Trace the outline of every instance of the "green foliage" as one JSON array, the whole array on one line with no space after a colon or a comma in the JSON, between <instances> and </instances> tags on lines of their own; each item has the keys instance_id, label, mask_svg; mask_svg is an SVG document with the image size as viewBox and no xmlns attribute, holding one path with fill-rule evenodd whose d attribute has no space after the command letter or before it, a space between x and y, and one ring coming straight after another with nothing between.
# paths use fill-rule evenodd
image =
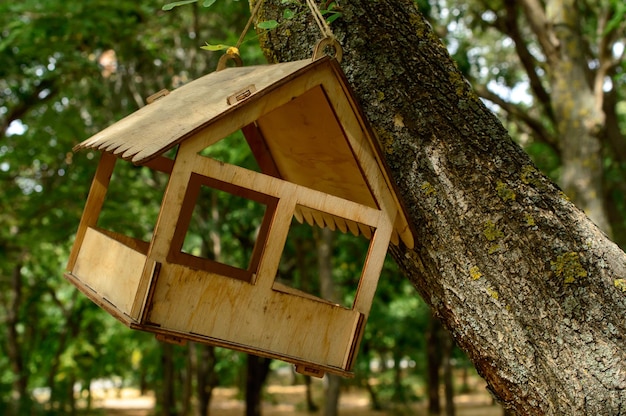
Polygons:
<instances>
[{"instance_id":1,"label":"green foliage","mask_svg":"<svg viewBox=\"0 0 626 416\"><path fill-rule=\"evenodd\" d=\"M162 7L162 10L167 11L174 9L176 7L180 6L199 2L199 0L180 0L182 1L178 1L166 4ZM210 7L217 1L215 0L205 0L203 1L202 2L202 6L206 8Z\"/></svg>"},{"instance_id":2,"label":"green foliage","mask_svg":"<svg viewBox=\"0 0 626 416\"><path fill-rule=\"evenodd\" d=\"M319 11L324 16L327 23L330 24L336 20L342 17L342 13L337 3L333 1L328 3L327 7Z\"/></svg>"},{"instance_id":3,"label":"green foliage","mask_svg":"<svg viewBox=\"0 0 626 416\"><path fill-rule=\"evenodd\" d=\"M184 8L167 13L156 12L151 1L108 2L104 1L76 2L27 0L0 3L0 90L0 205L0 320L0 406L3 414L28 414L39 411L32 401L32 392L39 388L50 389L51 395L47 407L50 412L68 413L72 402L68 394L73 383L88 384L91 379L118 376L130 381L157 383L160 360L159 346L150 335L131 331L110 317L67 283L62 276L97 161L98 155L92 152L72 153L72 146L144 104L143 98L164 87L171 89L214 68L217 60L199 53L199 39L211 37L229 38L245 22L247 10L244 2L213 6L219 14L194 16L193 10ZM119 162L114 175L126 180L112 183L101 225L114 228L142 239L150 239L165 180L145 169ZM247 52L247 62L259 61L259 48ZM14 401L16 394L22 394L22 400ZM9 352L17 345L17 355Z\"/></svg>"},{"instance_id":4,"label":"green foliage","mask_svg":"<svg viewBox=\"0 0 626 416\"><path fill-rule=\"evenodd\" d=\"M426 341L424 337L428 327L429 313L427 305L415 294L415 290L401 274L393 261L387 257L383 270L363 339L357 367L357 377L375 377L379 383L376 389L382 401L390 402L397 401L413 401L419 398L425 381L426 361Z\"/></svg>"},{"instance_id":5,"label":"green foliage","mask_svg":"<svg viewBox=\"0 0 626 416\"><path fill-rule=\"evenodd\" d=\"M219 51L229 49L227 48L231 47L230 45L218 44L207 44L203 46L201 46L202 49L210 51Z\"/></svg>"},{"instance_id":6,"label":"green foliage","mask_svg":"<svg viewBox=\"0 0 626 416\"><path fill-rule=\"evenodd\" d=\"M275 29L281 25L287 23L300 15L309 12L308 9L298 12L288 6L297 7L302 5L299 0L280 0L285 7L282 14L282 23L274 19L257 22L256 28L263 30L271 30ZM320 12L325 18L328 25L343 16L337 3L333 1L327 4ZM202 49L210 51L218 51L225 50L234 46L230 44L219 43L215 44L207 42L204 46L201 46ZM200 0L183 0L165 4L161 10L168 11L180 6L196 3ZM210 7L217 1L215 0L205 0L202 7ZM249 40L255 40L259 37L256 36Z\"/></svg>"},{"instance_id":7,"label":"green foliage","mask_svg":"<svg viewBox=\"0 0 626 416\"><path fill-rule=\"evenodd\" d=\"M279 25L277 21L272 19L273 20L264 21L260 22L257 24L257 28L267 30L275 29Z\"/></svg>"},{"instance_id":8,"label":"green foliage","mask_svg":"<svg viewBox=\"0 0 626 416\"><path fill-rule=\"evenodd\" d=\"M98 159L97 152L72 153L71 147L144 105L144 97L163 88L172 89L213 69L218 59L200 49L222 50L234 44L250 13L245 2L179 1L166 4L161 12L148 0L110 2L102 0L81 2L27 0L0 3L0 115L0 133L0 318L4 325L0 326L0 412L4 414L71 413L72 397L68 395L74 385L88 386L91 380L120 378L127 384L160 391L164 376L162 362L164 347L150 334L129 330L97 307L62 278L69 252ZM356 366L360 377L378 376L385 397L394 397L400 387L412 390L402 397L414 397L419 394L413 387L423 382L425 333L429 311L391 260L386 261ZM253 244L263 207L223 192L203 198L189 233L189 249L231 264L243 264L245 248ZM120 161L116 167L99 225L146 241L151 239L167 176ZM349 235L337 234L333 245L333 280L342 303L352 304L368 242ZM318 228L296 228L280 272L291 275L295 285L311 287L311 291L320 293L313 246ZM205 155L230 163L259 170L240 133L207 149ZM244 355L217 348L215 372L221 385L241 385ZM192 347L173 347L175 377L180 380L188 371ZM308 12L298 2L285 1L281 24ZM43 388L51 391L50 399L40 407L32 403L33 392ZM330 3L322 12L329 23L343 16L335 3ZM261 62L259 48L246 48L244 61L251 64ZM20 378L25 380L24 406L13 404ZM308 276L293 264L300 250ZM389 362L394 362L398 371L403 364L400 386ZM177 7L194 3L212 9L208 14L196 7ZM219 235L222 250L218 252L210 235ZM223 39L223 44L205 45L204 39ZM9 353L10 345L19 345L19 358ZM370 362L385 365L372 370ZM217 219L210 218L214 208Z\"/></svg>"}]
</instances>

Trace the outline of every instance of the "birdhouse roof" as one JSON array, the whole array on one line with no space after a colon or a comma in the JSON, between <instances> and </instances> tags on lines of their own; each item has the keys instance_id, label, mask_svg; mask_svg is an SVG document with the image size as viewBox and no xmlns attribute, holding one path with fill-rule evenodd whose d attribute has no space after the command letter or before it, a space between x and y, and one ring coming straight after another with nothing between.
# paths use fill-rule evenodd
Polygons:
<instances>
[{"instance_id":1,"label":"birdhouse roof","mask_svg":"<svg viewBox=\"0 0 626 416\"><path fill-rule=\"evenodd\" d=\"M145 106L79 144L73 149L95 149L110 152L121 158L131 161L136 164L142 164L169 150L218 118L225 117L237 109L238 105L228 105L227 97L249 85L255 85L257 94L269 88L275 88L287 82L310 64L310 59L277 65L266 65L231 68L211 73L177 88L165 97Z\"/></svg>"},{"instance_id":2,"label":"birdhouse roof","mask_svg":"<svg viewBox=\"0 0 626 416\"><path fill-rule=\"evenodd\" d=\"M376 208L378 204L371 191L362 155L367 154L370 160L375 160L399 208L394 234L402 239L409 247L413 247L413 236L404 210L397 196L374 136L358 106L340 67L334 59L325 57L313 61L309 59L279 64L230 68L211 73L176 89L75 146L74 150L93 149L108 152L139 165L143 165L196 134L216 124L225 123L225 135L211 139L212 144L231 133L250 125L255 125L257 149L252 150L263 172L297 184ZM352 120L350 128L343 125L345 116Z\"/></svg>"}]
</instances>

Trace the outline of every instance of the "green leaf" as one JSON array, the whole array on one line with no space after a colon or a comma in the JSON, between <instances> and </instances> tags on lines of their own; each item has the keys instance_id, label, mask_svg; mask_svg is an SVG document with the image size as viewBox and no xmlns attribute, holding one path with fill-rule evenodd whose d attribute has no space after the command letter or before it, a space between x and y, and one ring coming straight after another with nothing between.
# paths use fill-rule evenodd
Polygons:
<instances>
[{"instance_id":1,"label":"green leaf","mask_svg":"<svg viewBox=\"0 0 626 416\"><path fill-rule=\"evenodd\" d=\"M613 14L613 18L607 23L604 33L606 35L611 32L619 28L623 21L626 14L626 4L622 2L616 2L614 6L615 10Z\"/></svg>"},{"instance_id":2,"label":"green leaf","mask_svg":"<svg viewBox=\"0 0 626 416\"><path fill-rule=\"evenodd\" d=\"M203 5L203 7L207 8L213 5L216 1L217 0L204 0Z\"/></svg>"},{"instance_id":3,"label":"green leaf","mask_svg":"<svg viewBox=\"0 0 626 416\"><path fill-rule=\"evenodd\" d=\"M326 17L326 21L329 25L330 24L342 16L342 13L337 12L327 18Z\"/></svg>"},{"instance_id":4,"label":"green leaf","mask_svg":"<svg viewBox=\"0 0 626 416\"><path fill-rule=\"evenodd\" d=\"M283 13L283 18L287 20L288 20L292 19L295 15L295 13L293 10L289 9L285 9Z\"/></svg>"},{"instance_id":5,"label":"green leaf","mask_svg":"<svg viewBox=\"0 0 626 416\"><path fill-rule=\"evenodd\" d=\"M265 21L258 23L257 27L261 29L265 29L270 30L275 28L278 26L278 22L275 20L268 20L270 21Z\"/></svg>"},{"instance_id":6,"label":"green leaf","mask_svg":"<svg viewBox=\"0 0 626 416\"><path fill-rule=\"evenodd\" d=\"M178 1L166 4L162 7L162 10L166 11L171 10L176 7L197 2L199 0L182 0Z\"/></svg>"},{"instance_id":7,"label":"green leaf","mask_svg":"<svg viewBox=\"0 0 626 416\"><path fill-rule=\"evenodd\" d=\"M217 51L224 50L230 47L230 45L220 44L208 44L208 42L205 46L201 46L201 49L212 51Z\"/></svg>"}]
</instances>

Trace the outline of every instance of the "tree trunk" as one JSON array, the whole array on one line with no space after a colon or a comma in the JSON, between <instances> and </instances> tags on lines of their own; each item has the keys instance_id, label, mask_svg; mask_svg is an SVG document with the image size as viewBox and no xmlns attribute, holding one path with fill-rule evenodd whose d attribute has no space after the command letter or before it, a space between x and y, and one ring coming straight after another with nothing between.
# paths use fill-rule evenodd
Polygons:
<instances>
[{"instance_id":1,"label":"tree trunk","mask_svg":"<svg viewBox=\"0 0 626 416\"><path fill-rule=\"evenodd\" d=\"M369 370L365 373L365 378L363 384L369 395L370 399L370 404L371 410L376 411L382 411L383 407L380 402L375 387L371 384L370 379L370 374Z\"/></svg>"},{"instance_id":2,"label":"tree trunk","mask_svg":"<svg viewBox=\"0 0 626 416\"><path fill-rule=\"evenodd\" d=\"M402 358L401 353L401 349L397 345L393 350L393 360L394 364L393 371L394 375L393 390L392 401L396 403L400 403L405 404L408 402L405 387L402 382L403 376L403 371L401 365Z\"/></svg>"},{"instance_id":3,"label":"tree trunk","mask_svg":"<svg viewBox=\"0 0 626 416\"><path fill-rule=\"evenodd\" d=\"M382 152L411 221L416 240L415 249L392 246L391 253L415 287L466 352L499 400L520 415L591 414L611 415L626 412L626 320L626 255L613 243L538 170L466 83L446 50L410 0L356 0L341 3L342 17L333 23L333 30L344 48L342 67L379 140ZM308 58L319 34L308 13L305 22L295 20L261 36L261 43L270 60L285 61ZM279 0L266 0L260 20L279 19L285 7Z\"/></svg>"},{"instance_id":4,"label":"tree trunk","mask_svg":"<svg viewBox=\"0 0 626 416\"><path fill-rule=\"evenodd\" d=\"M260 416L262 409L262 389L268 374L271 361L271 359L259 357L254 355L247 355L247 361L246 393L245 397L246 407L246 416Z\"/></svg>"},{"instance_id":5,"label":"tree trunk","mask_svg":"<svg viewBox=\"0 0 626 416\"><path fill-rule=\"evenodd\" d=\"M442 366L444 382L445 410L446 416L455 416L454 393L453 367L451 358L454 344L453 345L453 340L450 334L442 328L440 334L442 341L442 345L443 349L442 354Z\"/></svg>"},{"instance_id":6,"label":"tree trunk","mask_svg":"<svg viewBox=\"0 0 626 416\"><path fill-rule=\"evenodd\" d=\"M181 409L178 416L187 416L191 414L193 406L192 407L193 391L193 380L196 367L195 350L195 345L192 343L188 343L185 349L186 353L186 363L185 368L181 375L182 380L181 405Z\"/></svg>"},{"instance_id":7,"label":"tree trunk","mask_svg":"<svg viewBox=\"0 0 626 416\"><path fill-rule=\"evenodd\" d=\"M12 271L10 280L11 294L6 310L7 339L6 341L7 355L9 359L11 370L13 373L12 394L15 399L12 412L17 415L29 412L30 403L31 401L28 392L28 372L24 366L24 359L23 357L18 327L20 323L20 310L22 306L22 276L21 271L22 265L19 263L14 266Z\"/></svg>"},{"instance_id":8,"label":"tree trunk","mask_svg":"<svg viewBox=\"0 0 626 416\"><path fill-rule=\"evenodd\" d=\"M439 395L440 379L439 374L441 362L441 344L440 339L441 325L438 319L431 314L429 318L428 330L426 334L427 364L427 382L428 404L428 415L438 415L441 413L440 394Z\"/></svg>"},{"instance_id":9,"label":"tree trunk","mask_svg":"<svg viewBox=\"0 0 626 416\"><path fill-rule=\"evenodd\" d=\"M160 414L164 416L173 416L176 414L175 389L175 377L174 354L174 348L172 344L166 343L161 343L161 361L163 374L162 379L162 390L159 396L160 402L157 404L161 411Z\"/></svg>"},{"instance_id":10,"label":"tree trunk","mask_svg":"<svg viewBox=\"0 0 626 416\"><path fill-rule=\"evenodd\" d=\"M318 270L320 285L320 291L322 298L326 299L332 302L341 303L340 295L333 279L332 274L333 267L332 260L333 242L334 238L333 233L329 228L320 229L316 236L316 245L318 261ZM338 413L338 408L340 395L341 379L338 375L326 374L326 380L324 392L324 416L336 416Z\"/></svg>"},{"instance_id":11,"label":"tree trunk","mask_svg":"<svg viewBox=\"0 0 626 416\"><path fill-rule=\"evenodd\" d=\"M311 413L315 413L319 410L313 398L312 389L312 383L311 376L304 375L304 380L306 389L305 394L306 404L306 408L307 412Z\"/></svg>"},{"instance_id":12,"label":"tree trunk","mask_svg":"<svg viewBox=\"0 0 626 416\"><path fill-rule=\"evenodd\" d=\"M209 415L209 411L213 390L217 386L218 382L217 376L215 368L217 362L215 354L215 347L207 345L196 345L196 356L200 356L196 364L197 376L198 408L198 414L201 416L205 416Z\"/></svg>"},{"instance_id":13,"label":"tree trunk","mask_svg":"<svg viewBox=\"0 0 626 416\"><path fill-rule=\"evenodd\" d=\"M339 402L341 390L341 377L337 375L333 374L326 374L326 380L324 392L324 408L323 412L324 416L337 416L339 413Z\"/></svg>"},{"instance_id":14,"label":"tree trunk","mask_svg":"<svg viewBox=\"0 0 626 416\"><path fill-rule=\"evenodd\" d=\"M588 66L585 55L585 48L580 31L580 20L578 2L574 0L551 0L546 3L547 24L551 29L545 42L550 42L554 48L546 47L549 64L551 96L556 118L561 154L562 171L560 182L565 193L579 207L604 231L610 235L611 230L604 204L603 167L603 157L600 136L605 121L602 103L604 78L595 86L588 76Z\"/></svg>"}]
</instances>

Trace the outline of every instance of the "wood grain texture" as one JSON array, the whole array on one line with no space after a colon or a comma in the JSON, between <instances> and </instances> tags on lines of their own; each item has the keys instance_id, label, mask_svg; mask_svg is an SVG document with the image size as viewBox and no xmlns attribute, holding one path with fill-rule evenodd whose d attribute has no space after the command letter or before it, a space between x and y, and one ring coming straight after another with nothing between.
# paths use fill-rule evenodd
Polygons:
<instances>
[{"instance_id":1,"label":"wood grain texture","mask_svg":"<svg viewBox=\"0 0 626 416\"><path fill-rule=\"evenodd\" d=\"M148 323L158 323L162 330L210 336L225 342L244 345L315 363L344 368L346 364L345 352L350 349L359 315L356 311L272 289L271 285L267 287L250 284L226 277L192 270L178 265L163 265L152 303Z\"/></svg>"},{"instance_id":2,"label":"wood grain texture","mask_svg":"<svg viewBox=\"0 0 626 416\"><path fill-rule=\"evenodd\" d=\"M88 288L89 296L101 305L110 302L109 312L129 317L131 326L158 333L162 338L176 340L193 339L291 361L307 372L328 371L346 375L354 361L390 239L412 248L415 240L370 130L355 101L336 62L326 57L314 62L306 60L273 67L258 67L220 71L181 87L77 146L107 151L94 186L83 228L96 221L112 167L111 160L118 157L171 174L150 244L88 228L71 275L81 290ZM293 217L308 224L366 236L371 242L353 307L346 308L282 285L274 281ZM202 185L267 205L267 210L249 268L243 270L182 253L182 245ZM201 151L241 128L263 172L256 172L199 155ZM174 145L180 145L174 161L161 156Z\"/></svg>"},{"instance_id":3,"label":"wood grain texture","mask_svg":"<svg viewBox=\"0 0 626 416\"><path fill-rule=\"evenodd\" d=\"M91 148L107 151L138 164L143 164L168 173L173 169L172 162L159 155L185 140L198 152L242 128L255 156L264 172L291 182L375 208L382 193L394 191L375 140L335 61L325 58L314 62L307 60L266 67L232 68L210 74L186 85L134 113L78 145L75 149ZM394 197L401 213L398 217L393 242L401 239L411 248L414 243L414 237L398 198ZM250 95L232 105L227 103L227 98L243 88L251 91ZM319 225L337 226L318 217L309 222ZM353 233L359 229L355 224L346 224ZM252 92L249 85L254 85L256 90Z\"/></svg>"},{"instance_id":4,"label":"wood grain texture","mask_svg":"<svg viewBox=\"0 0 626 416\"><path fill-rule=\"evenodd\" d=\"M115 164L116 160L115 156L109 153L103 153L100 159L86 202L81 218L66 269L70 271L73 270L83 239L88 228L96 226L106 195Z\"/></svg>"},{"instance_id":5,"label":"wood grain texture","mask_svg":"<svg viewBox=\"0 0 626 416\"><path fill-rule=\"evenodd\" d=\"M146 260L146 254L133 249L111 237L92 228L88 228L77 258L72 274L98 294L101 298L105 299L114 305L122 312L131 315L132 306Z\"/></svg>"},{"instance_id":6,"label":"wood grain texture","mask_svg":"<svg viewBox=\"0 0 626 416\"><path fill-rule=\"evenodd\" d=\"M227 103L227 97L235 93L245 86L253 84L260 89L279 83L283 83L299 70L311 63L310 59L279 67L257 66L230 68L218 72L214 72L174 90L166 96L144 107L76 146L75 150L89 148L101 150L105 149L119 156L137 163L142 163L155 156L163 153L218 117L226 116L241 105L231 105ZM173 122L163 123L164 117Z\"/></svg>"}]
</instances>

